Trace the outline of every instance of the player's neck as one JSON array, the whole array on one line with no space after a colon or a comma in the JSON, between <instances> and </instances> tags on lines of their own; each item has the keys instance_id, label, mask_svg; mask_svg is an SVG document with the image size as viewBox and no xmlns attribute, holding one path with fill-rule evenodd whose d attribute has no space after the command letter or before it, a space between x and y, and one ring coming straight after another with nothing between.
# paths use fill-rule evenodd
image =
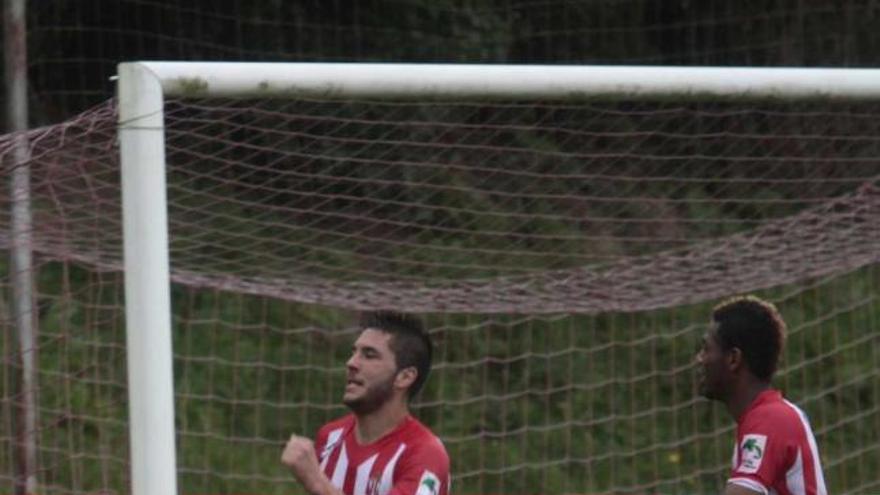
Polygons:
<instances>
[{"instance_id":1,"label":"player's neck","mask_svg":"<svg viewBox=\"0 0 880 495\"><path fill-rule=\"evenodd\" d=\"M753 380L749 380L735 388L726 403L729 412L734 419L738 421L744 413L760 393L771 388L770 383Z\"/></svg>"},{"instance_id":2,"label":"player's neck","mask_svg":"<svg viewBox=\"0 0 880 495\"><path fill-rule=\"evenodd\" d=\"M398 426L406 419L409 414L407 403L394 400L390 400L378 409L372 413L361 415L356 415L356 424L355 433L357 442L362 445L366 445L374 442L395 429Z\"/></svg>"}]
</instances>

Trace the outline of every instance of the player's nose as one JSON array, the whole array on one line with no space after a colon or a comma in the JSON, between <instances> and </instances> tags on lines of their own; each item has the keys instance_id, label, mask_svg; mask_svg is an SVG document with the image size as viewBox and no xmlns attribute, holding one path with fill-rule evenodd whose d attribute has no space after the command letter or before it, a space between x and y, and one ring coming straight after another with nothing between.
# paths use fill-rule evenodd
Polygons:
<instances>
[{"instance_id":1,"label":"player's nose","mask_svg":"<svg viewBox=\"0 0 880 495\"><path fill-rule=\"evenodd\" d=\"M357 363L358 365L357 353L353 353L350 358L346 361L346 366L348 370L354 371L358 369Z\"/></svg>"}]
</instances>

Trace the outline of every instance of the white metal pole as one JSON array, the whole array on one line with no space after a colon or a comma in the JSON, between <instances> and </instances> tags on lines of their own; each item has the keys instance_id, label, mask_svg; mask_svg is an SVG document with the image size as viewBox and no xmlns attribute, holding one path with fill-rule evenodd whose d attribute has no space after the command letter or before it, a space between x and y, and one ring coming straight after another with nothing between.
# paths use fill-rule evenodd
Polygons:
<instances>
[{"instance_id":1,"label":"white metal pole","mask_svg":"<svg viewBox=\"0 0 880 495\"><path fill-rule=\"evenodd\" d=\"M177 493L175 443L170 295L164 141L163 96L159 80L141 63L123 63L118 66L119 128L122 182L125 284L132 491L132 495L171 495Z\"/></svg>"},{"instance_id":2,"label":"white metal pole","mask_svg":"<svg viewBox=\"0 0 880 495\"><path fill-rule=\"evenodd\" d=\"M32 215L30 189L29 143L24 131L28 130L26 34L25 0L6 0L4 12L4 52L7 99L6 112L9 131L16 133L11 158L10 190L11 204L11 277L13 297L12 307L21 356L21 402L17 424L20 443L18 464L20 479L16 480L17 490L23 493L37 493L37 471L37 347L36 343L37 321L35 317L34 278L32 247Z\"/></svg>"},{"instance_id":3,"label":"white metal pole","mask_svg":"<svg viewBox=\"0 0 880 495\"><path fill-rule=\"evenodd\" d=\"M851 98L864 100L880 98L880 69L784 68L531 65L323 63L144 62L162 81L165 94L171 96L259 97L386 98L458 99L463 98L498 99L543 99L566 100L609 98L656 99L660 98L728 100L769 99Z\"/></svg>"}]
</instances>

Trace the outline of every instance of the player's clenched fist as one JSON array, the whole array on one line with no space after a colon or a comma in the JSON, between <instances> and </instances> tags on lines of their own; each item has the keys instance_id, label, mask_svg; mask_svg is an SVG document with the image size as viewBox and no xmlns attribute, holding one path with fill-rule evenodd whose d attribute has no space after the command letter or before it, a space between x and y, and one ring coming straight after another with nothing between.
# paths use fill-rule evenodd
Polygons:
<instances>
[{"instance_id":1,"label":"player's clenched fist","mask_svg":"<svg viewBox=\"0 0 880 495\"><path fill-rule=\"evenodd\" d=\"M281 457L281 462L286 466L290 468L296 478L304 484L320 471L313 443L310 439L293 434L290 438L285 447Z\"/></svg>"}]
</instances>

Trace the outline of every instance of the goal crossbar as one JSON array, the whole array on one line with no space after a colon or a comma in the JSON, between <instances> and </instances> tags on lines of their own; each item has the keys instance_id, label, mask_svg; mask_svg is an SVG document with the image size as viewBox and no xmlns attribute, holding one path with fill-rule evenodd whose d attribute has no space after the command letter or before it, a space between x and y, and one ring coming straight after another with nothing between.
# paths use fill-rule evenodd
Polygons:
<instances>
[{"instance_id":1,"label":"goal crossbar","mask_svg":"<svg viewBox=\"0 0 880 495\"><path fill-rule=\"evenodd\" d=\"M134 65L151 74L167 96L182 97L262 97L285 98L305 97L338 98L499 99L522 99L567 100L612 98L617 99L756 99L875 99L880 97L880 69L708 67L525 65L457 64L305 63L231 63L141 62L122 66Z\"/></svg>"}]
</instances>

